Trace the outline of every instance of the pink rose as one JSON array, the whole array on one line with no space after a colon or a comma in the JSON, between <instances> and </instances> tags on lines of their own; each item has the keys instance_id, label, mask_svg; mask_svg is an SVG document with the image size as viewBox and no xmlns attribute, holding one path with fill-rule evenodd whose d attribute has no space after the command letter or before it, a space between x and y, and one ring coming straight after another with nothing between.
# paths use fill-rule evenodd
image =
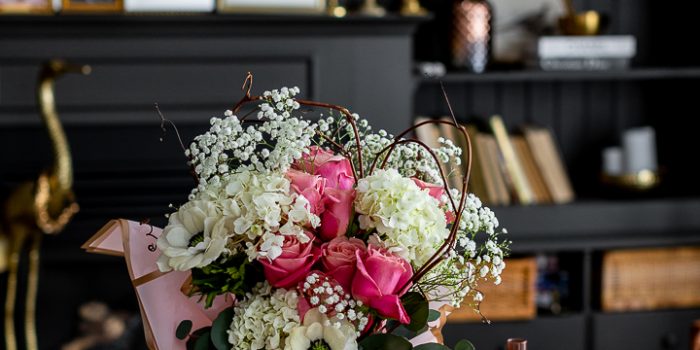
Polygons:
<instances>
[{"instance_id":1,"label":"pink rose","mask_svg":"<svg viewBox=\"0 0 700 350\"><path fill-rule=\"evenodd\" d=\"M366 246L362 240L355 238L349 238L342 236L335 238L329 242L322 245L322 254L321 263L327 274L335 279L346 291L351 291L350 287L356 270L356 264L357 260L356 251L365 252Z\"/></svg>"},{"instance_id":2,"label":"pink rose","mask_svg":"<svg viewBox=\"0 0 700 350\"><path fill-rule=\"evenodd\" d=\"M311 240L306 243L302 243L294 236L285 236L281 255L272 261L266 258L262 258L258 260L263 266L265 276L267 280L273 287L280 288L288 288L295 285L304 278L321 256L321 250L313 245L314 236L307 233Z\"/></svg>"},{"instance_id":3,"label":"pink rose","mask_svg":"<svg viewBox=\"0 0 700 350\"><path fill-rule=\"evenodd\" d=\"M311 146L309 154L305 154L297 161L293 164L294 168L310 174L318 175L327 180L327 187L336 188L345 190L350 189L354 186L355 180L353 176L351 163L348 159L342 156L333 154L333 153L316 146Z\"/></svg>"},{"instance_id":4,"label":"pink rose","mask_svg":"<svg viewBox=\"0 0 700 350\"><path fill-rule=\"evenodd\" d=\"M425 182L420 180L416 178L411 178L418 187L422 190L428 189L429 195L436 199L442 204L442 197L445 193L444 186Z\"/></svg>"},{"instance_id":5,"label":"pink rose","mask_svg":"<svg viewBox=\"0 0 700 350\"><path fill-rule=\"evenodd\" d=\"M287 171L286 175L290 180L291 187L294 192L303 196L309 203L309 209L312 214L319 215L323 210L323 198L327 180L319 176L306 173L297 170L291 169Z\"/></svg>"},{"instance_id":6,"label":"pink rose","mask_svg":"<svg viewBox=\"0 0 700 350\"><path fill-rule=\"evenodd\" d=\"M413 275L412 267L407 261L385 249L369 245L365 255L358 250L355 252L357 261L356 265L357 269L352 282L352 294L354 298L361 301L378 312L381 316L397 320L404 324L410 323L410 318L401 303L400 297L407 291L410 285L402 289Z\"/></svg>"},{"instance_id":7,"label":"pink rose","mask_svg":"<svg viewBox=\"0 0 700 350\"><path fill-rule=\"evenodd\" d=\"M321 216L320 238L324 241L332 240L333 238L345 235L353 213L353 202L355 198L355 189L343 190L332 188L326 188L323 200L324 210Z\"/></svg>"}]
</instances>

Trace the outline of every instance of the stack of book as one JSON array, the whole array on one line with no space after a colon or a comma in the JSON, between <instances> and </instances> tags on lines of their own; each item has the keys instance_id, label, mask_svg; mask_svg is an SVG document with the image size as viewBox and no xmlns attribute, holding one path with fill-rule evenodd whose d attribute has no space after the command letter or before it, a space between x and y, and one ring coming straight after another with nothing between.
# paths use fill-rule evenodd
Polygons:
<instances>
[{"instance_id":1,"label":"stack of book","mask_svg":"<svg viewBox=\"0 0 700 350\"><path fill-rule=\"evenodd\" d=\"M522 133L509 135L500 116L493 116L490 121L490 132L481 132L474 125L464 124L471 138L472 150L472 167L468 190L490 205L529 204L562 204L572 201L575 196L557 146L553 136L549 129L529 126L522 128ZM435 141L439 137L451 140L466 151L466 140L450 126L445 124L428 124L416 129L416 137L431 147L439 147ZM464 166L457 166L453 164L443 164L443 172L450 175L447 180L450 186L460 189ZM466 164L469 154L465 151L462 155L462 163ZM425 117L418 117L414 122L419 123L429 119Z\"/></svg>"},{"instance_id":2,"label":"stack of book","mask_svg":"<svg viewBox=\"0 0 700 350\"><path fill-rule=\"evenodd\" d=\"M624 35L616 36L545 36L538 39L536 51L537 65L543 70L549 71L592 70L606 70L625 69L629 67L630 61L636 54L636 40L634 36Z\"/></svg>"}]
</instances>

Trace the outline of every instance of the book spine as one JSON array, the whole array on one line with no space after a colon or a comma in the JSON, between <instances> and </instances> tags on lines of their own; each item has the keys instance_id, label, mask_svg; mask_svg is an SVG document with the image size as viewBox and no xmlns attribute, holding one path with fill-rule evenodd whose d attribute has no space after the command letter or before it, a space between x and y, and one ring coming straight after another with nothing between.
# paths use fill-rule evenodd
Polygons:
<instances>
[{"instance_id":1,"label":"book spine","mask_svg":"<svg viewBox=\"0 0 700 350\"><path fill-rule=\"evenodd\" d=\"M534 197L532 191L527 182L522 166L519 161L510 140L504 124L502 120L498 115L491 118L490 123L500 150L504 160L507 171L519 201L522 204L530 204L534 202Z\"/></svg>"},{"instance_id":2,"label":"book spine","mask_svg":"<svg viewBox=\"0 0 700 350\"><path fill-rule=\"evenodd\" d=\"M636 54L636 39L632 36L608 36L604 37L544 37L539 39L537 45L537 53L540 58L631 58Z\"/></svg>"},{"instance_id":3,"label":"book spine","mask_svg":"<svg viewBox=\"0 0 700 350\"><path fill-rule=\"evenodd\" d=\"M538 63L540 68L545 71L595 71L618 70L629 69L629 59L597 58L582 58L572 59L568 59L540 59Z\"/></svg>"}]
</instances>

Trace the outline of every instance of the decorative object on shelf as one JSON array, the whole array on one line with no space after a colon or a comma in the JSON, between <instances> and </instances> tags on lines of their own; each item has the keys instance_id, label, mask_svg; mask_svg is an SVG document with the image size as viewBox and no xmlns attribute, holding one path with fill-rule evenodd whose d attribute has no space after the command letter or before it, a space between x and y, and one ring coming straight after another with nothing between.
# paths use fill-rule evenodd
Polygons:
<instances>
[{"instance_id":1,"label":"decorative object on shelf","mask_svg":"<svg viewBox=\"0 0 700 350\"><path fill-rule=\"evenodd\" d=\"M0 0L0 15L33 14L54 14L53 7L51 0Z\"/></svg>"},{"instance_id":2,"label":"decorative object on shelf","mask_svg":"<svg viewBox=\"0 0 700 350\"><path fill-rule=\"evenodd\" d=\"M400 11L401 15L406 16L426 16L429 12L424 8L422 6L419 0L403 0L402 5Z\"/></svg>"},{"instance_id":3,"label":"decorative object on shelf","mask_svg":"<svg viewBox=\"0 0 700 350\"><path fill-rule=\"evenodd\" d=\"M339 0L328 0L328 5L327 12L329 16L338 17L343 17L347 15L347 9L343 6L340 5Z\"/></svg>"},{"instance_id":4,"label":"decorative object on shelf","mask_svg":"<svg viewBox=\"0 0 700 350\"><path fill-rule=\"evenodd\" d=\"M161 13L207 13L215 11L216 5L215 0L181 0L177 1L165 0L124 0L124 11L128 13L150 13L154 12Z\"/></svg>"},{"instance_id":5,"label":"decorative object on shelf","mask_svg":"<svg viewBox=\"0 0 700 350\"><path fill-rule=\"evenodd\" d=\"M381 17L386 15L386 11L385 8L378 4L376 0L364 0L361 6L359 9L359 13L363 15L370 16Z\"/></svg>"},{"instance_id":6,"label":"decorative object on shelf","mask_svg":"<svg viewBox=\"0 0 700 350\"><path fill-rule=\"evenodd\" d=\"M537 315L537 306L535 302L537 291L536 283L538 279L538 270L535 258L530 257L526 258L512 258L506 259L507 269L502 272L502 285L485 285L479 288L482 293L488 296L479 306L480 315L476 313L467 305L452 311L448 320L449 324L464 322L481 322L487 319L491 321L510 321L534 319Z\"/></svg>"},{"instance_id":7,"label":"decorative object on shelf","mask_svg":"<svg viewBox=\"0 0 700 350\"><path fill-rule=\"evenodd\" d=\"M257 13L280 14L292 14L296 13L323 14L326 8L326 0L268 0L264 1L254 0L217 0L217 11L223 13Z\"/></svg>"},{"instance_id":8,"label":"decorative object on shelf","mask_svg":"<svg viewBox=\"0 0 700 350\"><path fill-rule=\"evenodd\" d=\"M463 150L442 139L434 149L416 140L403 138L424 126L448 124L469 144L467 131L455 121L426 121L394 136L382 130L374 131L366 120L340 106L296 98L299 88L282 88L254 96L250 94L253 78L250 73L244 83L245 97L221 118L211 118L209 131L196 137L188 149L183 147L196 182L187 202L169 215L169 223L163 230L143 223L114 219L82 246L88 251L123 256L138 296L150 349L247 349L251 348L305 350L312 349L343 350L384 348L409 350L420 344L440 343L440 328L452 306L471 305L476 311L484 295L477 289L490 280L499 285L511 242L503 240L495 214L467 191L470 164L466 162L461 191L450 187L438 164L459 159ZM325 115L316 122L306 120L314 108ZM238 114L246 106L247 114ZM170 122L161 115L162 123Z\"/></svg>"},{"instance_id":9,"label":"decorative object on shelf","mask_svg":"<svg viewBox=\"0 0 700 350\"><path fill-rule=\"evenodd\" d=\"M491 6L487 0L460 0L455 3L453 14L453 24L451 48L453 65L459 68L464 68L475 73L481 73L486 70L490 55L491 45L492 11Z\"/></svg>"},{"instance_id":10,"label":"decorative object on shelf","mask_svg":"<svg viewBox=\"0 0 700 350\"><path fill-rule=\"evenodd\" d=\"M601 301L603 311L629 311L652 310L671 308L688 308L700 306L700 272L700 247L675 247L673 248L660 248L625 250L618 250L606 252L603 258L602 273L602 292Z\"/></svg>"},{"instance_id":11,"label":"decorative object on shelf","mask_svg":"<svg viewBox=\"0 0 700 350\"><path fill-rule=\"evenodd\" d=\"M542 36L555 34L557 19L565 13L561 0L490 0L494 14L492 31L493 43L491 50L494 63L501 65L520 68L532 58L537 39Z\"/></svg>"},{"instance_id":12,"label":"decorative object on shelf","mask_svg":"<svg viewBox=\"0 0 700 350\"><path fill-rule=\"evenodd\" d=\"M61 13L84 13L88 14L95 13L121 13L124 9L124 0L102 0L98 1L84 0L62 0L62 6Z\"/></svg>"},{"instance_id":13,"label":"decorative object on shelf","mask_svg":"<svg viewBox=\"0 0 700 350\"><path fill-rule=\"evenodd\" d=\"M137 339L143 337L136 332L141 333L142 324L138 315L128 312L120 312L111 310L105 303L92 301L82 304L79 308L78 313L80 317L79 330L80 335L62 346L60 350L92 350L96 349L107 350L143 349L145 344Z\"/></svg>"},{"instance_id":14,"label":"decorative object on shelf","mask_svg":"<svg viewBox=\"0 0 700 350\"><path fill-rule=\"evenodd\" d=\"M588 11L577 13L573 4L573 0L563 0L565 5L566 14L559 19L559 28L562 33L566 35L587 36L597 35L601 33L604 23L604 19L602 15L595 11Z\"/></svg>"},{"instance_id":15,"label":"decorative object on shelf","mask_svg":"<svg viewBox=\"0 0 700 350\"><path fill-rule=\"evenodd\" d=\"M55 101L55 80L64 74L71 72L85 74L90 74L90 67L73 65L61 60L52 60L42 66L37 87L37 97L43 121L51 140L53 152L53 164L51 169L41 173L36 180L27 182L17 187L4 202L0 215L0 240L4 240L7 250L0 253L0 258L7 261L2 264L8 267L5 301L4 326L5 350L17 350L15 322L15 313L21 259L28 243L28 266L24 313L24 335L26 349L34 350L38 348L36 331L35 312L39 273L40 245L43 234L56 234L62 231L79 209L72 189L73 183L72 161L68 142L56 110Z\"/></svg>"},{"instance_id":16,"label":"decorative object on shelf","mask_svg":"<svg viewBox=\"0 0 700 350\"><path fill-rule=\"evenodd\" d=\"M435 62L418 62L415 69L420 76L432 78L440 78L446 74L446 68L444 63L437 61Z\"/></svg>"},{"instance_id":17,"label":"decorative object on shelf","mask_svg":"<svg viewBox=\"0 0 700 350\"><path fill-rule=\"evenodd\" d=\"M655 129L651 127L647 126L625 130L622 135L623 143L623 147L609 147L603 150L603 162L602 181L606 184L622 188L643 191L651 189L657 186L660 182L659 168L657 158Z\"/></svg>"}]
</instances>

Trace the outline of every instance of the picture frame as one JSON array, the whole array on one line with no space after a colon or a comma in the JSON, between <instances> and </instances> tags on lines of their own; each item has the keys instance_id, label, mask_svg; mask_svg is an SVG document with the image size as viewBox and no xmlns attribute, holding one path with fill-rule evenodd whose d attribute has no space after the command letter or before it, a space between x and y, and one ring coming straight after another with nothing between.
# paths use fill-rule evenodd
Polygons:
<instances>
[{"instance_id":1,"label":"picture frame","mask_svg":"<svg viewBox=\"0 0 700 350\"><path fill-rule=\"evenodd\" d=\"M326 0L268 0L264 1L254 0L217 0L217 12L222 13L247 13L270 14L320 14L324 13L326 6Z\"/></svg>"},{"instance_id":2,"label":"picture frame","mask_svg":"<svg viewBox=\"0 0 700 350\"><path fill-rule=\"evenodd\" d=\"M52 0L0 0L0 15L16 15L39 14L54 14Z\"/></svg>"},{"instance_id":3,"label":"picture frame","mask_svg":"<svg viewBox=\"0 0 700 350\"><path fill-rule=\"evenodd\" d=\"M119 13L123 12L124 6L124 0L62 0L62 13Z\"/></svg>"}]
</instances>

